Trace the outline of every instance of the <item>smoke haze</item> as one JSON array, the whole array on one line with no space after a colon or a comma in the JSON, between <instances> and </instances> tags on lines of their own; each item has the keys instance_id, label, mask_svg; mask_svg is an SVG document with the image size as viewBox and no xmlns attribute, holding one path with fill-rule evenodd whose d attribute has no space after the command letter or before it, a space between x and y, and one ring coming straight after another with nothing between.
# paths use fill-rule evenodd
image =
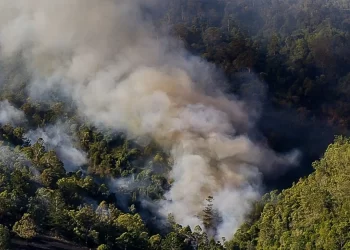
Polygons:
<instances>
[{"instance_id":1,"label":"smoke haze","mask_svg":"<svg viewBox=\"0 0 350 250\"><path fill-rule=\"evenodd\" d=\"M19 164L25 166L30 166L30 161L22 154L16 151L12 148L9 146L4 146L2 141L0 141L0 164L5 167L9 168L13 168L17 165L14 164Z\"/></svg>"},{"instance_id":2,"label":"smoke haze","mask_svg":"<svg viewBox=\"0 0 350 250\"><path fill-rule=\"evenodd\" d=\"M24 111L19 110L13 106L6 100L0 102L0 124L3 125L8 124L13 125L17 125L23 123L24 119L25 121L25 116L23 112Z\"/></svg>"},{"instance_id":3,"label":"smoke haze","mask_svg":"<svg viewBox=\"0 0 350 250\"><path fill-rule=\"evenodd\" d=\"M67 133L67 128L62 124L55 124L57 125L48 126L44 128L38 128L37 130L33 130L24 135L33 145L36 142L41 138L44 142L44 146L45 146L47 150L55 150L58 156L63 163L66 171L74 171L79 169L79 167L87 163L86 154L74 146L74 138Z\"/></svg>"},{"instance_id":4,"label":"smoke haze","mask_svg":"<svg viewBox=\"0 0 350 250\"><path fill-rule=\"evenodd\" d=\"M204 208L208 196L214 196L213 204L223 222L217 226L217 236L230 238L243 221L252 201L258 199L261 191L261 178L262 174L284 171L284 167L297 162L298 152L293 152L288 155L278 155L268 148L250 140L246 133L254 127L256 111L248 108L245 103L223 94L219 87L223 82L215 82L221 78L213 66L196 57L189 55L170 38L157 33L151 23L142 18L141 1L132 0L53 0L49 1L43 0L22 1L4 0L0 2L0 36L1 58L4 61L20 56L32 77L30 86L28 90L32 98L49 100L50 92L59 90L61 95L73 100L81 115L96 125L110 129L126 131L130 138L151 138L171 154L175 162L169 177L174 181L171 189L166 195L166 200L160 202L160 214L166 215L171 212L178 223L192 226L203 225L202 220L197 216ZM72 147L71 141L60 131L51 133L52 128L32 132L27 136L33 140L39 137L46 137L48 145L59 146L64 159ZM80 155L77 160L82 163L85 158ZM80 165L72 158L73 165Z\"/></svg>"}]
</instances>

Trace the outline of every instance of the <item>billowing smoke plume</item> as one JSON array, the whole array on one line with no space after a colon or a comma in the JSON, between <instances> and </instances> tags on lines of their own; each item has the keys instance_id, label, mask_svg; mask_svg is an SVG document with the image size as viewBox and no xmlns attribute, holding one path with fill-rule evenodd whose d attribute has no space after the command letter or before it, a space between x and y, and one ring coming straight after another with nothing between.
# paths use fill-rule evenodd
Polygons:
<instances>
[{"instance_id":1,"label":"billowing smoke plume","mask_svg":"<svg viewBox=\"0 0 350 250\"><path fill-rule=\"evenodd\" d=\"M54 90L74 100L80 113L94 123L103 127L126 131L130 138L150 137L170 152L175 162L169 178L173 179L172 189L165 195L168 200L161 202L160 214L172 213L179 224L192 226L204 224L198 216L204 208L208 195L213 197L213 205L222 221L216 230L219 236L231 237L244 218L250 207L250 203L258 198L262 173L283 171L274 167L294 162L296 155L280 156L263 146L254 143L244 134L254 126L252 117L256 115L253 111L247 109L243 102L226 97L220 90L221 83L216 81L220 79L213 66L187 54L183 49L179 49L174 41L157 33L150 23L143 18L141 6L150 1L122 0L39 0L25 1L1 0L0 5L0 44L2 61L19 55L33 77L29 90L33 98L44 96Z\"/></svg>"},{"instance_id":2,"label":"billowing smoke plume","mask_svg":"<svg viewBox=\"0 0 350 250\"><path fill-rule=\"evenodd\" d=\"M13 125L17 125L22 123L25 119L25 117L23 111L19 110L13 106L6 100L0 102L0 124L3 125L8 124Z\"/></svg>"},{"instance_id":3,"label":"billowing smoke plume","mask_svg":"<svg viewBox=\"0 0 350 250\"><path fill-rule=\"evenodd\" d=\"M85 152L75 147L73 137L68 134L67 129L63 124L57 124L42 128L38 128L37 130L33 130L24 135L33 145L39 138L43 139L45 148L48 150L55 150L58 156L63 163L66 170L69 171L73 171L79 169L80 166L84 165L87 161Z\"/></svg>"}]
</instances>

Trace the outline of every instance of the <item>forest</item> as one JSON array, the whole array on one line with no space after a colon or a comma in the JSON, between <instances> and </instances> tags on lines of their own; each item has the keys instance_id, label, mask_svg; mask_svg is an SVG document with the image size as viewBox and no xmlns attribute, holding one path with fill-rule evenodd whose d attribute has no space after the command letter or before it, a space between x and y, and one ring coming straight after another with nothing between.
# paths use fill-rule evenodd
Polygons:
<instances>
[{"instance_id":1,"label":"forest","mask_svg":"<svg viewBox=\"0 0 350 250\"><path fill-rule=\"evenodd\" d=\"M308 249L350 249L350 140L348 134L350 120L350 0L182 0L148 1L78 0L73 4L52 0L53 7L41 0L26 3L4 0L0 8L0 249L40 249L41 239L65 242L66 246L58 249L143 249L199 250Z\"/></svg>"}]
</instances>

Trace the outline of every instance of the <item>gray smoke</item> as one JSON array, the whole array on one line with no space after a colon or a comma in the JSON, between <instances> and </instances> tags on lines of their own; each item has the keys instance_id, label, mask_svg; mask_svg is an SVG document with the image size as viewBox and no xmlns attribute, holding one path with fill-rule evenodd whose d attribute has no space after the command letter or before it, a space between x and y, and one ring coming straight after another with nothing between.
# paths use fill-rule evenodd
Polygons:
<instances>
[{"instance_id":1,"label":"gray smoke","mask_svg":"<svg viewBox=\"0 0 350 250\"><path fill-rule=\"evenodd\" d=\"M86 153L76 147L74 137L68 134L68 128L63 124L59 123L57 124L48 126L44 128L39 128L35 130L30 131L24 135L33 145L39 138L43 139L45 148L49 150L54 150L57 154L60 159L63 163L66 171L73 171L77 170L81 166L87 163Z\"/></svg>"},{"instance_id":2,"label":"gray smoke","mask_svg":"<svg viewBox=\"0 0 350 250\"><path fill-rule=\"evenodd\" d=\"M20 110L11 105L7 100L0 102L0 125L10 124L11 125L17 125L21 124L25 120L25 116L23 112L23 111Z\"/></svg>"},{"instance_id":3,"label":"gray smoke","mask_svg":"<svg viewBox=\"0 0 350 250\"><path fill-rule=\"evenodd\" d=\"M15 168L27 168L34 176L35 181L38 181L37 177L39 177L39 171L32 166L31 162L24 154L20 152L19 148L14 148L10 146L4 145L5 143L2 141L0 141L0 164L1 168L9 169L13 170Z\"/></svg>"},{"instance_id":4,"label":"gray smoke","mask_svg":"<svg viewBox=\"0 0 350 250\"><path fill-rule=\"evenodd\" d=\"M213 66L196 57L188 55L184 50L175 46L176 42L155 32L155 28L142 18L141 5L151 1L123 0L15 0L1 0L0 5L0 37L1 59L6 60L20 55L28 70L33 76L29 91L33 98L39 98L59 89L62 95L73 99L81 115L97 125L110 129L127 131L129 138L151 138L171 154L175 162L169 177L174 180L171 190L166 195L167 200L161 202L159 212L165 216L169 213L173 214L178 223L191 226L202 225L202 221L197 216L203 209L208 196L214 196L214 206L223 220L218 229L218 235L230 238L244 220L244 216L248 213L252 202L259 198L261 187L261 173L284 171L275 167L294 163L297 153L285 156L276 154L266 147L252 142L244 133L254 127L252 115L256 115L242 102L223 94L218 86L222 83L216 81L219 77Z\"/></svg>"},{"instance_id":5,"label":"gray smoke","mask_svg":"<svg viewBox=\"0 0 350 250\"><path fill-rule=\"evenodd\" d=\"M5 167L12 168L13 168L18 164L22 165L27 166L31 163L30 162L24 155L19 152L17 152L12 148L9 146L5 146L1 140L0 143L0 164Z\"/></svg>"}]
</instances>

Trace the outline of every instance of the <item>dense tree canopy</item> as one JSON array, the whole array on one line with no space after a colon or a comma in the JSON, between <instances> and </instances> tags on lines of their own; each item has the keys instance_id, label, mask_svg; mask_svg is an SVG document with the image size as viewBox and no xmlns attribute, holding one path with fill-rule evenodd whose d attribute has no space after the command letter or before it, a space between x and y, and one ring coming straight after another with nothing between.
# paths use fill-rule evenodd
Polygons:
<instances>
[{"instance_id":1,"label":"dense tree canopy","mask_svg":"<svg viewBox=\"0 0 350 250\"><path fill-rule=\"evenodd\" d=\"M196 227L193 231L185 225L178 225L170 213L168 221L160 220L150 211L143 209L142 198L151 201L160 201L173 182L168 175L174 160L153 142L143 146L128 138L122 133L97 128L77 115L75 108L58 101L48 103L39 103L29 98L26 89L27 79L17 79L14 71L26 71L20 66L7 62L6 67L1 65L1 72L9 84L0 84L0 100L6 100L24 113L26 124L0 124L0 249L11 249L11 239L18 237L29 240L43 234L66 239L82 245L99 249L213 249L350 249L350 190L350 139L340 136L330 145L321 159L313 163L313 173L301 179L288 189L270 192L253 205L253 210L232 239L224 239L220 242L207 232L215 228L220 222L212 203L212 197L208 197L206 207L199 216L204 220L204 228ZM275 109L289 108L297 112L295 123L301 124L319 119L347 130L350 125L350 18L350 1L332 0L260 0L168 0L162 7L162 11L155 21L159 27L171 27L170 33L181 41L189 51L217 65L228 78L228 90L253 103L258 99L259 106L265 92L262 82L267 84L267 97ZM61 158L58 151L47 146L43 138L30 142L26 136L27 131L59 123L65 124L69 134L75 136L74 146L86 153L86 162L78 169L70 171ZM284 143L278 131L264 131L269 143L276 147ZM122 184L131 180L133 184L132 188Z\"/></svg>"},{"instance_id":2,"label":"dense tree canopy","mask_svg":"<svg viewBox=\"0 0 350 250\"><path fill-rule=\"evenodd\" d=\"M167 25L172 25L172 29L175 35L180 38L191 52L198 54L221 67L233 82L237 83L237 73L244 71L255 71L263 81L267 82L269 89L269 95L276 105L283 107L294 107L302 114L327 118L331 122L348 128L348 121L345 115L348 111L347 99L349 94L345 83L348 79L350 51L349 22L350 18L349 3L340 0L330 1L319 0L307 1L303 0L279 1L233 1L227 0L193 1L187 0L177 1L169 1L165 10L166 14L162 22Z\"/></svg>"},{"instance_id":3,"label":"dense tree canopy","mask_svg":"<svg viewBox=\"0 0 350 250\"><path fill-rule=\"evenodd\" d=\"M260 209L261 215L244 224L230 243L230 247L241 249L344 249L350 248L350 222L348 214L350 210L349 191L350 157L349 159L350 142L349 138L339 137L330 145L321 160L314 162L315 172L295 184L291 188L284 190L279 194L273 192L265 196L260 205Z\"/></svg>"}]
</instances>

